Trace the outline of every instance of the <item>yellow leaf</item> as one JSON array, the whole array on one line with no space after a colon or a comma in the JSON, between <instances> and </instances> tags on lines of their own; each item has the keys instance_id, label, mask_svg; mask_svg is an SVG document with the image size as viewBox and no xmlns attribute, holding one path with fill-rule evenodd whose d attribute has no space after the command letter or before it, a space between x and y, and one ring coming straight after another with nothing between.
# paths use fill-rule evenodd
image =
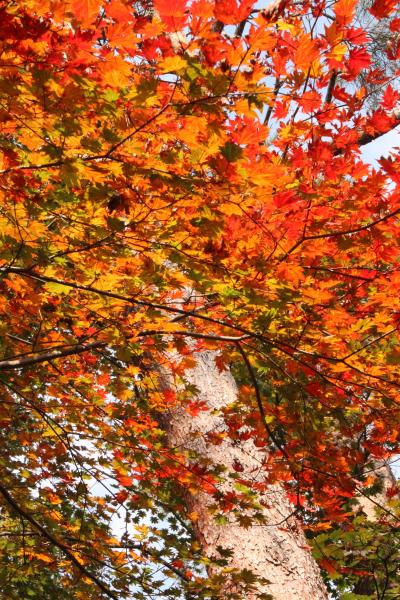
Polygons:
<instances>
[{"instance_id":1,"label":"yellow leaf","mask_svg":"<svg viewBox=\"0 0 400 600\"><path fill-rule=\"evenodd\" d=\"M70 286L65 286L65 285L53 282L47 282L44 286L50 293L56 296L68 294L71 290Z\"/></svg>"},{"instance_id":2,"label":"yellow leaf","mask_svg":"<svg viewBox=\"0 0 400 600\"><path fill-rule=\"evenodd\" d=\"M163 61L160 61L159 65L161 72L166 73L179 72L179 71L187 68L187 61L177 55L175 56L166 57Z\"/></svg>"},{"instance_id":3,"label":"yellow leaf","mask_svg":"<svg viewBox=\"0 0 400 600\"><path fill-rule=\"evenodd\" d=\"M338 62L342 62L345 55L346 55L347 51L347 47L344 43L340 43L336 45L335 45L327 55L327 58Z\"/></svg>"},{"instance_id":4,"label":"yellow leaf","mask_svg":"<svg viewBox=\"0 0 400 600\"><path fill-rule=\"evenodd\" d=\"M221 209L223 212L223 214L228 216L233 215L241 216L243 215L243 211L238 204L237 204L233 202L228 202L230 203L225 203L221 205Z\"/></svg>"},{"instance_id":5,"label":"yellow leaf","mask_svg":"<svg viewBox=\"0 0 400 600\"><path fill-rule=\"evenodd\" d=\"M131 64L129 63L120 56L113 56L108 58L104 66L103 73L103 81L111 87L120 88L126 85L131 75Z\"/></svg>"},{"instance_id":6,"label":"yellow leaf","mask_svg":"<svg viewBox=\"0 0 400 600\"><path fill-rule=\"evenodd\" d=\"M30 555L37 559L42 560L40 561L47 563L51 563L55 561L54 557L49 556L42 553L33 553Z\"/></svg>"}]
</instances>

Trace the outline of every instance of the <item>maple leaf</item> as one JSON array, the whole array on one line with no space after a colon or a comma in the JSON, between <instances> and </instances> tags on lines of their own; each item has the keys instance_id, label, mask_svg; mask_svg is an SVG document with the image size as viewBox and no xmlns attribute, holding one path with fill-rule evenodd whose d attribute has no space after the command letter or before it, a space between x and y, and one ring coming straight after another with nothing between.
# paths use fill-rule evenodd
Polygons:
<instances>
[{"instance_id":1,"label":"maple leaf","mask_svg":"<svg viewBox=\"0 0 400 600\"><path fill-rule=\"evenodd\" d=\"M215 18L226 25L233 24L238 24L247 18L251 12L254 0L232 0L215 0L214 14Z\"/></svg>"},{"instance_id":2,"label":"maple leaf","mask_svg":"<svg viewBox=\"0 0 400 600\"><path fill-rule=\"evenodd\" d=\"M398 0L375 0L371 7L368 9L372 15L379 19L385 18L389 16L398 6Z\"/></svg>"},{"instance_id":3,"label":"maple leaf","mask_svg":"<svg viewBox=\"0 0 400 600\"><path fill-rule=\"evenodd\" d=\"M115 2L115 0L109 3L108 3L106 7L107 15L111 17L120 27L126 27L126 24L134 20L134 15L130 6L122 2Z\"/></svg>"},{"instance_id":4,"label":"maple leaf","mask_svg":"<svg viewBox=\"0 0 400 600\"><path fill-rule=\"evenodd\" d=\"M182 29L186 20L186 0L154 0L154 7L168 31L178 31Z\"/></svg>"},{"instance_id":5,"label":"maple leaf","mask_svg":"<svg viewBox=\"0 0 400 600\"><path fill-rule=\"evenodd\" d=\"M298 102L302 109L307 113L314 112L320 107L321 103L321 98L319 92L315 91L310 91L304 92Z\"/></svg>"},{"instance_id":6,"label":"maple leaf","mask_svg":"<svg viewBox=\"0 0 400 600\"><path fill-rule=\"evenodd\" d=\"M276 119L280 120L286 117L288 113L289 108L289 104L288 102L280 101L276 101L274 104L274 115Z\"/></svg>"},{"instance_id":7,"label":"maple leaf","mask_svg":"<svg viewBox=\"0 0 400 600\"><path fill-rule=\"evenodd\" d=\"M384 133L390 130L393 125L397 124L397 120L394 116L389 114L381 108L380 108L374 112L370 118L370 122L374 129L380 133ZM389 99L392 100L392 98Z\"/></svg>"},{"instance_id":8,"label":"maple leaf","mask_svg":"<svg viewBox=\"0 0 400 600\"><path fill-rule=\"evenodd\" d=\"M133 480L131 477L124 475L119 475L118 478L118 482L124 487L131 487L133 484Z\"/></svg>"},{"instance_id":9,"label":"maple leaf","mask_svg":"<svg viewBox=\"0 0 400 600\"><path fill-rule=\"evenodd\" d=\"M306 34L302 34L296 41L295 45L294 58L295 66L305 73L311 67L312 63L318 59L319 53L315 43L310 36Z\"/></svg>"},{"instance_id":10,"label":"maple leaf","mask_svg":"<svg viewBox=\"0 0 400 600\"><path fill-rule=\"evenodd\" d=\"M354 14L355 9L357 4L357 0L339 0L335 2L334 9L335 14L337 23L343 26L348 24L352 22Z\"/></svg>"},{"instance_id":11,"label":"maple leaf","mask_svg":"<svg viewBox=\"0 0 400 600\"><path fill-rule=\"evenodd\" d=\"M178 72L186 67L187 67L187 63L182 57L178 56L169 56L159 63L161 70L165 73Z\"/></svg>"},{"instance_id":12,"label":"maple leaf","mask_svg":"<svg viewBox=\"0 0 400 600\"><path fill-rule=\"evenodd\" d=\"M353 44L355 45L359 45L366 44L368 41L368 36L366 32L361 28L348 28L345 33L345 38Z\"/></svg>"},{"instance_id":13,"label":"maple leaf","mask_svg":"<svg viewBox=\"0 0 400 600\"><path fill-rule=\"evenodd\" d=\"M347 62L349 72L354 76L358 75L363 69L367 69L371 63L371 56L365 48L354 48L350 51L349 55L348 64Z\"/></svg>"},{"instance_id":14,"label":"maple leaf","mask_svg":"<svg viewBox=\"0 0 400 600\"><path fill-rule=\"evenodd\" d=\"M71 11L75 18L81 22L83 26L87 26L92 24L95 19L99 14L101 7L96 0L70 0Z\"/></svg>"},{"instance_id":15,"label":"maple leaf","mask_svg":"<svg viewBox=\"0 0 400 600\"><path fill-rule=\"evenodd\" d=\"M386 89L383 95L381 104L382 108L388 111L392 111L397 105L400 99L400 95L398 91L394 90L391 84L389 84Z\"/></svg>"},{"instance_id":16,"label":"maple leaf","mask_svg":"<svg viewBox=\"0 0 400 600\"><path fill-rule=\"evenodd\" d=\"M235 143L241 145L253 144L257 144L262 141L263 137L263 133L261 129L252 119L244 117L242 120L242 123L238 123L236 129L232 137Z\"/></svg>"},{"instance_id":17,"label":"maple leaf","mask_svg":"<svg viewBox=\"0 0 400 600\"><path fill-rule=\"evenodd\" d=\"M176 393L174 390L170 389L166 389L165 391L164 389L163 395L166 403L169 404L174 404L176 401Z\"/></svg>"},{"instance_id":18,"label":"maple leaf","mask_svg":"<svg viewBox=\"0 0 400 600\"><path fill-rule=\"evenodd\" d=\"M400 18L393 18L390 22L389 27L390 31L397 32L399 32L400 30Z\"/></svg>"},{"instance_id":19,"label":"maple leaf","mask_svg":"<svg viewBox=\"0 0 400 600\"><path fill-rule=\"evenodd\" d=\"M29 553L32 558L38 559L43 562L48 564L54 562L54 557L43 553L30 551Z\"/></svg>"}]
</instances>

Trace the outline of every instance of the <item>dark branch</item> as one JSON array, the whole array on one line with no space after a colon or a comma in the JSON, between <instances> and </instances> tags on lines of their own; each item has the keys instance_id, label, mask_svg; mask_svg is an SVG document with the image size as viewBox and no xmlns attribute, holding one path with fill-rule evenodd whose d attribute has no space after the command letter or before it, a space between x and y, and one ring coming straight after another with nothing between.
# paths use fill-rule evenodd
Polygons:
<instances>
[{"instance_id":1,"label":"dark branch","mask_svg":"<svg viewBox=\"0 0 400 600\"><path fill-rule=\"evenodd\" d=\"M256 397L257 404L262 421L264 427L269 437L276 446L282 453L285 457L285 458L289 460L289 457L285 449L276 438L274 434L268 424L265 411L262 400L261 394L255 374L252 366L245 352L239 343L237 343L237 347L244 361L249 373L252 382Z\"/></svg>"},{"instance_id":2,"label":"dark branch","mask_svg":"<svg viewBox=\"0 0 400 600\"><path fill-rule=\"evenodd\" d=\"M147 330L149 331L144 331L138 334L138 337L145 337L155 335L168 335L173 336L177 335L210 340L230 342L237 342L242 341L251 337L250 335L236 336L227 336L205 333L183 330L172 331L164 330Z\"/></svg>"},{"instance_id":3,"label":"dark branch","mask_svg":"<svg viewBox=\"0 0 400 600\"><path fill-rule=\"evenodd\" d=\"M338 74L337 70L335 69L334 69L330 78L330 79L327 90L325 99L325 103L328 104L331 102L334 88L337 80Z\"/></svg>"},{"instance_id":4,"label":"dark branch","mask_svg":"<svg viewBox=\"0 0 400 600\"><path fill-rule=\"evenodd\" d=\"M0 371L4 371L17 369L35 364L52 360L63 357L79 354L96 348L105 347L105 342L98 341L86 344L77 344L69 347L56 349L34 354L33 356L28 356L0 361Z\"/></svg>"}]
</instances>

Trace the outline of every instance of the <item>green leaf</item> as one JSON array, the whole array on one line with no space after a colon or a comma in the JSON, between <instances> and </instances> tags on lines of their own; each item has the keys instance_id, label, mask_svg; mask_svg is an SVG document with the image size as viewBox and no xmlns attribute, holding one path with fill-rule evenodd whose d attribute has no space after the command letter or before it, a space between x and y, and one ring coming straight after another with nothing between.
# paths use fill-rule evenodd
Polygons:
<instances>
[{"instance_id":1,"label":"green leaf","mask_svg":"<svg viewBox=\"0 0 400 600\"><path fill-rule=\"evenodd\" d=\"M243 149L238 145L232 142L228 142L221 148L221 152L228 162L234 162L238 160L243 154Z\"/></svg>"}]
</instances>

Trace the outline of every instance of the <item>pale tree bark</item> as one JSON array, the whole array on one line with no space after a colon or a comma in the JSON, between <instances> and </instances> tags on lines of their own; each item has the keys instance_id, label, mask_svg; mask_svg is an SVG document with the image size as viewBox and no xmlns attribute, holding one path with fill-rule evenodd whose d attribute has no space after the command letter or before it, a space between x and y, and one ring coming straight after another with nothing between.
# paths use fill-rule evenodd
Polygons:
<instances>
[{"instance_id":1,"label":"pale tree bark","mask_svg":"<svg viewBox=\"0 0 400 600\"><path fill-rule=\"evenodd\" d=\"M255 590L242 595L240 585L229 575L219 598L224 599L231 597L249 600L271 597L277 600L326 600L328 596L317 565L311 555L303 531L283 488L278 484L271 485L259 497L265 524L255 521L247 527L240 526L235 518L229 516L227 524L218 525L209 509L215 502L210 494L199 491L187 498L190 512L195 514L195 529L204 553L210 558L220 558L220 548L229 550L228 569L250 571L258 578L269 582L255 583ZM265 472L262 468L267 454L256 447L251 440L235 444L227 435L219 446L207 443L207 433L212 432L222 432L227 428L220 410L236 401L238 389L230 371L218 371L215 362L216 352L207 351L196 354L197 365L187 373L186 378L198 389L198 398L206 403L209 409L194 417L188 415L184 408L176 409L169 414L166 427L170 445L193 451L214 465L222 465L230 472L234 472L233 465L241 465L240 477L247 480L260 481ZM219 487L222 492L234 491L234 479L227 477ZM211 575L218 573L219 567L210 568ZM251 517L253 508L246 513Z\"/></svg>"}]
</instances>

